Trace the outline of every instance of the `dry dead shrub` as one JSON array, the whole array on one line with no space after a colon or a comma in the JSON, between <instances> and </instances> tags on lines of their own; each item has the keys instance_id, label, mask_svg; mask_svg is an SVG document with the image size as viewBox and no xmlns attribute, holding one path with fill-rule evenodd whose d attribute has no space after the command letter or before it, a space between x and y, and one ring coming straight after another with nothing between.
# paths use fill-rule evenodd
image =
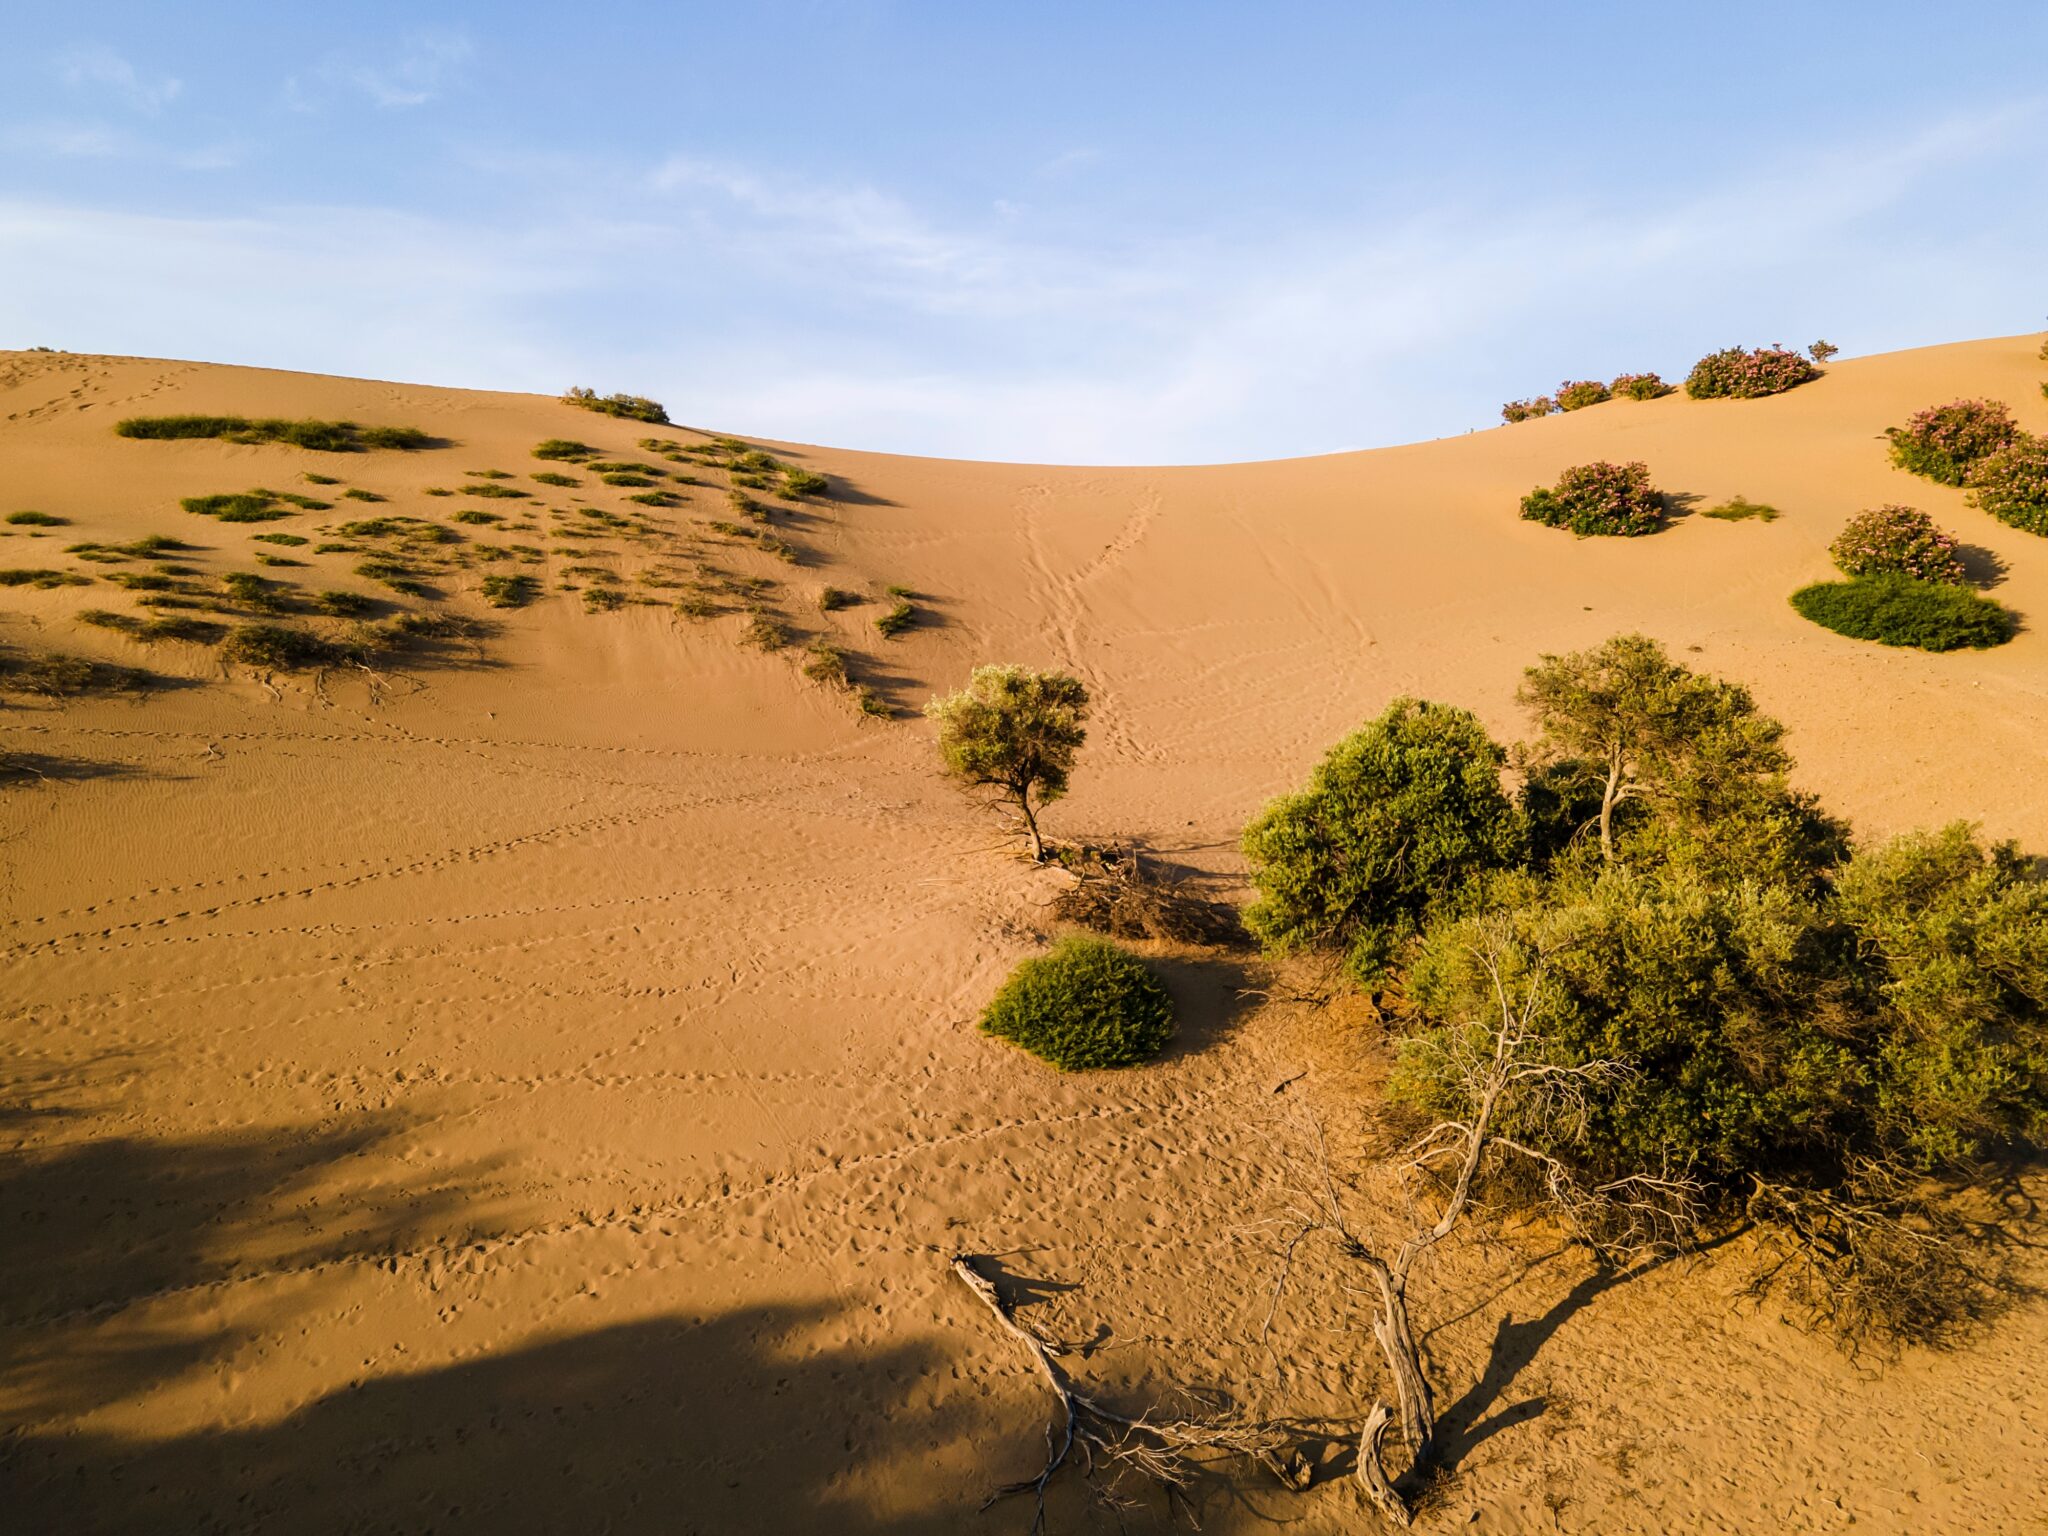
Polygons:
<instances>
[{"instance_id":1,"label":"dry dead shrub","mask_svg":"<svg viewBox=\"0 0 2048 1536\"><path fill-rule=\"evenodd\" d=\"M1058 894L1053 907L1055 917L1116 939L1161 941L1196 946L1236 946L1246 939L1234 907L1199 895L1188 882L1145 862L1137 849L1081 847L1060 850L1060 862L1077 877L1076 884Z\"/></svg>"}]
</instances>

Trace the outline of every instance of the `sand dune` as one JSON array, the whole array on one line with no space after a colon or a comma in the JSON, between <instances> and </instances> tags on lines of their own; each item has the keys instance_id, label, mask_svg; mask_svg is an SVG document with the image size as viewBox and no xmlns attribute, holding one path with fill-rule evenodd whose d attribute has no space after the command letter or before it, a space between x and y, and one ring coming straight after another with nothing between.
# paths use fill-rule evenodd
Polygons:
<instances>
[{"instance_id":1,"label":"sand dune","mask_svg":"<svg viewBox=\"0 0 2048 1536\"><path fill-rule=\"evenodd\" d=\"M648 535L538 562L549 595L504 613L479 603L480 564L448 569L440 608L493 619L497 634L424 665L264 681L197 646L141 645L75 617L129 599L65 546L174 534L209 575L282 549L276 579L372 591L342 555L253 539L385 512L447 523L468 469L530 475L537 440L573 436L629 461L652 430L541 399L148 360L0 354L0 511L36 507L68 525L0 538L0 564L78 570L91 585L0 588L0 641L146 667L183 686L0 710L1 749L47 773L0 793L0 916L7 1023L0 1097L0 1483L24 1530L1021 1531L1025 1507L972 1514L989 1486L1035 1468L1046 1404L945 1266L956 1248L1003 1255L1048 1334L1095 1341L1074 1368L1140 1405L1176 1384L1237 1384L1263 1409L1354 1416L1372 1392L1362 1314L1305 1306L1266 1350L1256 1338L1304 1104L1332 1120L1377 1068L1372 1037L1332 1010L1245 998L1235 964L1162 951L1186 1023L1173 1054L1146 1071L1063 1079L975 1035L972 1019L1009 965L1047 936L1057 875L1015 860L1000 828L937 779L918 703L986 659L1071 667L1099 707L1059 832L1134 838L1230 890L1238 828L1341 734L1403 692L1462 703L1512 739L1514 682L1534 656L1644 629L1691 663L1742 681L1790 727L1799 780L1869 836L1954 816L2048 850L2048 546L1887 465L1881 431L1928 403L1988 394L2048 432L2032 336L1861 359L1763 402L1633 402L1402 449L1242 466L1103 470L941 462L765 442L772 454L833 477L836 496L784 516L797 565L695 531L726 512L722 482L686 487ZM1577 1258L1535 1238L1457 1248L1428 1322L1454 1441L1441 1524L1485 1532L2040 1529L2028 1468L2048 1463L2048 1311L2024 1307L1959 1351L1858 1364L1738 1296L1746 1273L1726 1254L1605 1288ZM1826 544L1855 510L1901 500L1958 533L2029 627L1999 650L1936 656L1853 643L1800 620L1785 595L1829 571ZM1519 494L1592 457L1644 459L1660 485L1707 505L1739 493L1784 509L1770 524L1685 518L1652 539L1583 542L1515 519ZM867 719L781 654L736 645L742 614L679 620L661 580L694 553L779 585L764 601L799 633L833 636L899 719ZM189 410L416 425L452 446L372 455L114 437L119 417ZM1334 1479L1306 1493L1205 1490L1209 1531L1360 1529L1356 1491ZM179 510L181 496L304 484L308 469L385 498L260 525L215 524ZM821 586L912 589L922 621L893 641L874 631L881 600L820 614ZM595 560L637 601L594 613L559 583ZM1115 1528L1068 1493L1056 1529ZM586 503L637 517L621 492L584 485Z\"/></svg>"}]
</instances>

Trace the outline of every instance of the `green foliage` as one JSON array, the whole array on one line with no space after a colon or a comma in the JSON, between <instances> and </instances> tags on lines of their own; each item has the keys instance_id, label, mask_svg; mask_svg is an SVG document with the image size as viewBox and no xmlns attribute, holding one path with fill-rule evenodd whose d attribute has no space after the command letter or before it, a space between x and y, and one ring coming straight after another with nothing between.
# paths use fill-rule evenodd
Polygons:
<instances>
[{"instance_id":1,"label":"green foliage","mask_svg":"<svg viewBox=\"0 0 2048 1536\"><path fill-rule=\"evenodd\" d=\"M516 608L526 606L540 595L540 582L530 574L491 574L483 577L480 586L481 595L490 606L498 608Z\"/></svg>"},{"instance_id":2,"label":"green foliage","mask_svg":"<svg viewBox=\"0 0 2048 1536\"><path fill-rule=\"evenodd\" d=\"M350 421L295 420L217 415L175 415L124 419L116 424L116 434L135 440L221 439L242 444L277 443L318 451L343 452L383 449L414 450L438 445L437 440L416 429L403 427L364 427Z\"/></svg>"},{"instance_id":3,"label":"green foliage","mask_svg":"<svg viewBox=\"0 0 2048 1536\"><path fill-rule=\"evenodd\" d=\"M1790 604L1804 617L1843 636L1936 652L1967 648L1982 649L2005 643L2016 630L2015 616L1997 602L1959 587L1896 574L1881 574L1810 585L1793 593Z\"/></svg>"},{"instance_id":4,"label":"green foliage","mask_svg":"<svg viewBox=\"0 0 2048 1536\"><path fill-rule=\"evenodd\" d=\"M854 604L861 601L857 594L831 586L826 586L819 591L817 605L821 612L831 612Z\"/></svg>"},{"instance_id":5,"label":"green foliage","mask_svg":"<svg viewBox=\"0 0 2048 1536\"><path fill-rule=\"evenodd\" d=\"M792 495L800 497L823 494L830 486L827 476L812 471L790 468L784 472L784 486Z\"/></svg>"},{"instance_id":6,"label":"green foliage","mask_svg":"<svg viewBox=\"0 0 2048 1536\"><path fill-rule=\"evenodd\" d=\"M1174 1032L1174 1008L1165 987L1142 960L1107 940L1073 935L1060 941L1047 954L1021 961L979 1020L982 1032L1018 1045L1063 1071L1126 1067L1152 1059L1168 1044Z\"/></svg>"},{"instance_id":7,"label":"green foliage","mask_svg":"<svg viewBox=\"0 0 2048 1536\"><path fill-rule=\"evenodd\" d=\"M1765 504L1751 502L1740 494L1729 500L1701 511L1700 515L1711 519L1729 521L1758 520L1765 522L1775 521L1782 514L1775 507Z\"/></svg>"},{"instance_id":8,"label":"green foliage","mask_svg":"<svg viewBox=\"0 0 2048 1536\"><path fill-rule=\"evenodd\" d=\"M812 641L806 650L806 657L802 669L805 676L813 681L840 688L850 687L850 679L843 650L834 643L821 639Z\"/></svg>"},{"instance_id":9,"label":"green foliage","mask_svg":"<svg viewBox=\"0 0 2048 1536\"><path fill-rule=\"evenodd\" d=\"M600 395L588 388L572 387L561 397L565 403L601 414L653 424L668 424L669 420L664 407L650 399L623 394Z\"/></svg>"},{"instance_id":10,"label":"green foliage","mask_svg":"<svg viewBox=\"0 0 2048 1536\"><path fill-rule=\"evenodd\" d=\"M781 621L766 613L755 613L742 629L739 639L741 644L765 651L779 650L789 646L792 638L788 629Z\"/></svg>"},{"instance_id":11,"label":"green foliage","mask_svg":"<svg viewBox=\"0 0 2048 1536\"><path fill-rule=\"evenodd\" d=\"M1600 461L1565 469L1553 488L1534 490L1521 501L1521 518L1570 531L1579 536L1635 536L1655 532L1664 525L1664 497L1650 483L1647 467L1641 461L1618 464Z\"/></svg>"},{"instance_id":12,"label":"green foliage","mask_svg":"<svg viewBox=\"0 0 2048 1536\"><path fill-rule=\"evenodd\" d=\"M1596 404L1608 401L1612 396L1607 385L1597 380L1568 380L1559 385L1554 397L1559 410L1566 412L1575 411Z\"/></svg>"},{"instance_id":13,"label":"green foliage","mask_svg":"<svg viewBox=\"0 0 2048 1536\"><path fill-rule=\"evenodd\" d=\"M1551 397L1545 396L1507 402L1500 408L1504 422L1515 424L1526 420L1537 419L1556 413L1558 407Z\"/></svg>"},{"instance_id":14,"label":"green foliage","mask_svg":"<svg viewBox=\"0 0 2048 1536\"><path fill-rule=\"evenodd\" d=\"M2048 437L2019 436L2011 446L1974 462L1969 471L1969 502L2000 521L2027 532L2048 537Z\"/></svg>"},{"instance_id":15,"label":"green foliage","mask_svg":"<svg viewBox=\"0 0 2048 1536\"><path fill-rule=\"evenodd\" d=\"M1961 399L1914 413L1906 426L1886 429L1893 465L1946 485L1963 485L1971 465L2010 446L2020 434L2008 408L1999 401Z\"/></svg>"},{"instance_id":16,"label":"green foliage","mask_svg":"<svg viewBox=\"0 0 2048 1536\"><path fill-rule=\"evenodd\" d=\"M0 587L28 586L42 590L89 584L92 578L81 574L51 568L0 568Z\"/></svg>"},{"instance_id":17,"label":"green foliage","mask_svg":"<svg viewBox=\"0 0 2048 1536\"><path fill-rule=\"evenodd\" d=\"M1402 699L1331 750L1312 772L1307 789L1272 801L1244 831L1242 844L1257 898L1244 914L1247 930L1272 953L1323 947L1343 952L1352 975L1369 984L1378 982L1400 949L1435 909L1457 903L1479 876L1510 867L1524 857L1525 823L1501 789L1504 754L1472 714L1450 706Z\"/></svg>"},{"instance_id":18,"label":"green foliage","mask_svg":"<svg viewBox=\"0 0 2048 1536\"><path fill-rule=\"evenodd\" d=\"M531 494L520 488L507 486L488 481L480 484L461 487L461 494L483 498L510 499L526 498Z\"/></svg>"},{"instance_id":19,"label":"green foliage","mask_svg":"<svg viewBox=\"0 0 2048 1536\"><path fill-rule=\"evenodd\" d=\"M1744 351L1740 347L1721 350L1699 359L1689 374L1684 388L1692 399L1727 398L1749 399L1777 394L1819 377L1821 372L1809 359L1782 347L1775 346Z\"/></svg>"},{"instance_id":20,"label":"green foliage","mask_svg":"<svg viewBox=\"0 0 2048 1536\"><path fill-rule=\"evenodd\" d=\"M967 786L992 789L1020 810L1037 858L1043 858L1043 842L1037 827L1036 809L1065 795L1076 756L1084 740L1090 700L1080 680L1056 671L1035 671L1010 664L975 668L964 691L929 701L924 712L937 725L939 752L947 774Z\"/></svg>"},{"instance_id":21,"label":"green foliage","mask_svg":"<svg viewBox=\"0 0 2048 1536\"><path fill-rule=\"evenodd\" d=\"M1926 514L1909 506L1887 505L1856 514L1829 548L1837 567L1850 577L1890 573L1957 586L1967 585L1969 577L1957 552L1957 540L1938 529Z\"/></svg>"},{"instance_id":22,"label":"green foliage","mask_svg":"<svg viewBox=\"0 0 2048 1536\"><path fill-rule=\"evenodd\" d=\"M5 521L10 525L48 527L63 526L67 523L66 519L40 511L32 510L22 510L7 514Z\"/></svg>"},{"instance_id":23,"label":"green foliage","mask_svg":"<svg viewBox=\"0 0 2048 1536\"><path fill-rule=\"evenodd\" d=\"M899 599L888 611L874 620L875 628L886 638L893 639L915 625L917 610L910 601Z\"/></svg>"},{"instance_id":24,"label":"green foliage","mask_svg":"<svg viewBox=\"0 0 2048 1536\"><path fill-rule=\"evenodd\" d=\"M551 471L533 473L530 478L537 483L553 487L573 487L582 483L576 477Z\"/></svg>"},{"instance_id":25,"label":"green foliage","mask_svg":"<svg viewBox=\"0 0 2048 1536\"><path fill-rule=\"evenodd\" d=\"M225 493L185 498L180 503L185 511L199 515L208 516L225 523L247 523L278 520L293 515L288 509L278 505L279 497L274 493L262 489L241 493Z\"/></svg>"},{"instance_id":26,"label":"green foliage","mask_svg":"<svg viewBox=\"0 0 2048 1536\"><path fill-rule=\"evenodd\" d=\"M1615 379L1610 387L1613 396L1639 402L1659 398L1673 392L1673 387L1665 383L1656 372L1622 374Z\"/></svg>"},{"instance_id":27,"label":"green foliage","mask_svg":"<svg viewBox=\"0 0 2048 1536\"><path fill-rule=\"evenodd\" d=\"M345 648L303 629L271 623L254 623L237 626L229 633L220 650L222 660L268 671L305 670L335 665L347 657Z\"/></svg>"},{"instance_id":28,"label":"green foliage","mask_svg":"<svg viewBox=\"0 0 2048 1536\"><path fill-rule=\"evenodd\" d=\"M532 451L533 457L544 460L565 461L576 461L593 457L599 450L578 441L556 438L542 440Z\"/></svg>"}]
</instances>

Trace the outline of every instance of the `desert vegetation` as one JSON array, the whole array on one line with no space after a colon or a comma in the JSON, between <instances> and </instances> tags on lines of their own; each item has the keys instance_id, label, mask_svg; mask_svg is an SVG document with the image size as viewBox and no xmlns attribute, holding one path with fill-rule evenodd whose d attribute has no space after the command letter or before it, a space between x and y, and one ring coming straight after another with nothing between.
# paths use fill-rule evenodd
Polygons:
<instances>
[{"instance_id":1,"label":"desert vegetation","mask_svg":"<svg viewBox=\"0 0 2048 1536\"><path fill-rule=\"evenodd\" d=\"M1038 821L1039 810L1065 794L1074 760L1084 740L1090 697L1080 681L1065 673L1000 665L975 668L965 690L930 701L924 713L937 724L939 752L947 774L971 790L989 793L994 803L1015 809L1023 823L1034 860L1042 862L1047 851Z\"/></svg>"},{"instance_id":2,"label":"desert vegetation","mask_svg":"<svg viewBox=\"0 0 2048 1536\"><path fill-rule=\"evenodd\" d=\"M2000 402L1984 400L1960 400L1916 412L1905 426L1886 429L1894 465L1942 484L1961 486L1975 463L2012 445L2019 433L2009 408Z\"/></svg>"},{"instance_id":3,"label":"desert vegetation","mask_svg":"<svg viewBox=\"0 0 2048 1536\"><path fill-rule=\"evenodd\" d=\"M240 444L276 443L323 452L354 452L384 449L412 451L441 445L439 440L416 428L391 426L363 426L351 421L327 421L314 419L252 418L228 415L175 415L126 418L113 428L121 437L146 440L220 439Z\"/></svg>"},{"instance_id":4,"label":"desert vegetation","mask_svg":"<svg viewBox=\"0 0 2048 1536\"><path fill-rule=\"evenodd\" d=\"M1566 468L1552 488L1537 488L1522 499L1521 517L1550 527L1566 529L1580 536L1637 536L1658 531L1665 522L1665 498L1650 482L1647 466L1641 462L1615 463L1603 461Z\"/></svg>"},{"instance_id":5,"label":"desert vegetation","mask_svg":"<svg viewBox=\"0 0 2048 1536\"><path fill-rule=\"evenodd\" d=\"M2001 522L2027 532L2048 537L2048 438L2021 435L2012 444L1973 463L1968 474L1969 502Z\"/></svg>"},{"instance_id":6,"label":"desert vegetation","mask_svg":"<svg viewBox=\"0 0 2048 1536\"><path fill-rule=\"evenodd\" d=\"M1733 347L1705 355L1693 366L1684 384L1688 397L1695 399L1735 398L1740 400L1776 395L1820 376L1820 369L1808 358L1779 346L1747 350Z\"/></svg>"},{"instance_id":7,"label":"desert vegetation","mask_svg":"<svg viewBox=\"0 0 2048 1536\"><path fill-rule=\"evenodd\" d=\"M1553 397L1560 411L1569 412L1607 401L1612 397L1608 385L1596 380L1567 380L1559 385Z\"/></svg>"},{"instance_id":8,"label":"desert vegetation","mask_svg":"<svg viewBox=\"0 0 2048 1536\"><path fill-rule=\"evenodd\" d=\"M1078 935L1062 939L1048 953L1021 961L987 1007L978 1022L981 1032L1017 1045L1062 1071L1129 1067L1154 1058L1171 1039L1174 1027L1174 1005L1164 986L1143 960L1108 940Z\"/></svg>"},{"instance_id":9,"label":"desert vegetation","mask_svg":"<svg viewBox=\"0 0 2048 1536\"><path fill-rule=\"evenodd\" d=\"M594 390L582 387L571 387L562 397L564 403L603 415L653 424L667 424L669 419L664 407L651 399L625 394L600 395Z\"/></svg>"},{"instance_id":10,"label":"desert vegetation","mask_svg":"<svg viewBox=\"0 0 2048 1536\"><path fill-rule=\"evenodd\" d=\"M1660 398L1673 392L1673 386L1664 382L1657 372L1625 373L1616 377L1610 387L1612 397L1643 401Z\"/></svg>"},{"instance_id":11,"label":"desert vegetation","mask_svg":"<svg viewBox=\"0 0 2048 1536\"><path fill-rule=\"evenodd\" d=\"M2009 640L2017 628L2015 616L1999 602L1960 587L1898 574L1881 574L1807 585L1794 593L1789 601L1802 616L1843 636L1894 646L1938 652L1995 647Z\"/></svg>"}]
</instances>

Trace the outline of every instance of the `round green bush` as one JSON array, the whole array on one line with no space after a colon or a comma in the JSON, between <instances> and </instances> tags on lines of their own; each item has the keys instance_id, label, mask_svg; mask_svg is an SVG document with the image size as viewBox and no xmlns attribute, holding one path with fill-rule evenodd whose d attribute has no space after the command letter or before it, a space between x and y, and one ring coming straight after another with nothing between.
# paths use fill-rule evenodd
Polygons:
<instances>
[{"instance_id":1,"label":"round green bush","mask_svg":"<svg viewBox=\"0 0 2048 1536\"><path fill-rule=\"evenodd\" d=\"M1554 488L1534 490L1521 501L1521 517L1552 527L1565 528L1580 536L1633 536L1656 532L1664 523L1664 496L1650 484L1646 465L1640 462L1617 464L1602 461L1565 469Z\"/></svg>"},{"instance_id":2,"label":"round green bush","mask_svg":"<svg viewBox=\"0 0 2048 1536\"><path fill-rule=\"evenodd\" d=\"M2012 445L1973 464L1968 471L1969 500L1980 509L2014 528L2048 537L2048 439L2021 435Z\"/></svg>"},{"instance_id":3,"label":"round green bush","mask_svg":"<svg viewBox=\"0 0 2048 1536\"><path fill-rule=\"evenodd\" d=\"M1594 380L1567 380L1559 385L1555 397L1559 409L1568 412L1607 401L1610 397L1610 391L1604 383Z\"/></svg>"},{"instance_id":4,"label":"round green bush","mask_svg":"<svg viewBox=\"0 0 2048 1536\"><path fill-rule=\"evenodd\" d=\"M1809 585L1792 594L1791 604L1801 615L1830 630L1848 637L1936 652L1996 646L2012 638L2015 616L1999 603L1962 588L1896 574L1877 574Z\"/></svg>"},{"instance_id":5,"label":"round green bush","mask_svg":"<svg viewBox=\"0 0 2048 1536\"><path fill-rule=\"evenodd\" d=\"M1077 936L1064 939L1045 955L1021 961L979 1020L982 1032L1015 1043L1064 1071L1121 1067L1149 1060L1160 1052L1173 1035L1175 1010L1165 988L1145 962L1107 940Z\"/></svg>"},{"instance_id":6,"label":"round green bush","mask_svg":"<svg viewBox=\"0 0 2048 1536\"><path fill-rule=\"evenodd\" d=\"M1837 567L1851 577L1891 573L1954 586L1968 585L1968 574L1958 554L1956 539L1937 528L1927 514L1911 507L1893 504L1866 510L1853 517L1829 548Z\"/></svg>"},{"instance_id":7,"label":"round green bush","mask_svg":"<svg viewBox=\"0 0 2048 1536\"><path fill-rule=\"evenodd\" d=\"M1779 393L1819 377L1821 371L1805 357L1779 346L1746 351L1740 347L1713 352L1697 361L1685 382L1686 395L1694 399L1723 398L1758 398Z\"/></svg>"},{"instance_id":8,"label":"round green bush","mask_svg":"<svg viewBox=\"0 0 2048 1536\"><path fill-rule=\"evenodd\" d=\"M1999 401L1961 399L1915 413L1904 428L1888 428L1892 462L1898 467L1946 485L1961 486L1971 465L2012 445L2019 432L2008 408Z\"/></svg>"},{"instance_id":9,"label":"round green bush","mask_svg":"<svg viewBox=\"0 0 2048 1536\"><path fill-rule=\"evenodd\" d=\"M1624 374L1617 377L1609 388L1613 397L1641 401L1659 398L1672 392L1672 386L1667 385L1655 371L1642 373Z\"/></svg>"}]
</instances>

